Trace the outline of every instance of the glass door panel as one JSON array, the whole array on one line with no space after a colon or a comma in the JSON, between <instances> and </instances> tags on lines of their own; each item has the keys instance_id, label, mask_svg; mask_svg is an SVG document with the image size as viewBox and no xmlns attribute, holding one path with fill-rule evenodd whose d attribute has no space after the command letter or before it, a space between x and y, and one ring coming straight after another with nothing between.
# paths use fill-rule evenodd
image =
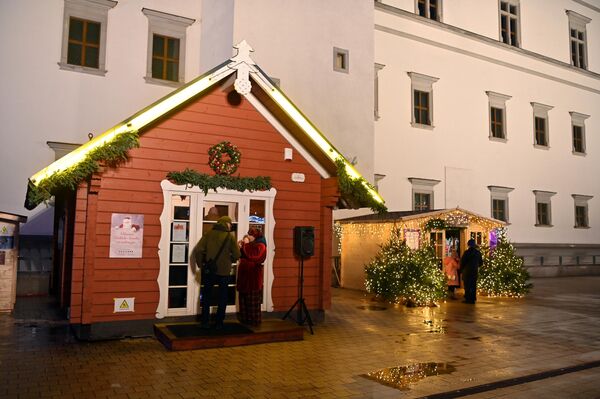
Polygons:
<instances>
[{"instance_id":1,"label":"glass door panel","mask_svg":"<svg viewBox=\"0 0 600 399\"><path fill-rule=\"evenodd\" d=\"M188 286L188 257L190 225L190 196L175 194L171 196L171 219L170 232L169 255L168 292L168 308L172 309L177 308L187 308Z\"/></svg>"}]
</instances>

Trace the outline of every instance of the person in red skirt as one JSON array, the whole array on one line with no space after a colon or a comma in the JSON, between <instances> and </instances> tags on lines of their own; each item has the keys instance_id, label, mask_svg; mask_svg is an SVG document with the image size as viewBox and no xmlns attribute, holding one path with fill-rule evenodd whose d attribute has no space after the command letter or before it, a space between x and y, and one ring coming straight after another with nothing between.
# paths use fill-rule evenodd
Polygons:
<instances>
[{"instance_id":1,"label":"person in red skirt","mask_svg":"<svg viewBox=\"0 0 600 399\"><path fill-rule=\"evenodd\" d=\"M237 290L239 294L239 308L238 319L244 324L255 326L261 324L261 307L263 283L263 263L266 258L266 241L261 231L252 227L248 233L240 243L241 256L238 268L237 285Z\"/></svg>"}]
</instances>

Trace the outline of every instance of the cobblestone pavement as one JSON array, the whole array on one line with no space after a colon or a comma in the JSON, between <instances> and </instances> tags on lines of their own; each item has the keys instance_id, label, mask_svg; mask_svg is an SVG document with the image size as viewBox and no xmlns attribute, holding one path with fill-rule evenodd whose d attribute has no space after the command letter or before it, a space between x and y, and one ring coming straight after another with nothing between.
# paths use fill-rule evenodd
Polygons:
<instances>
[{"instance_id":1,"label":"cobblestone pavement","mask_svg":"<svg viewBox=\"0 0 600 399\"><path fill-rule=\"evenodd\" d=\"M373 302L365 293L334 288L333 306L325 321L315 326L315 335L306 334L304 341L169 353L155 338L141 338L91 343L74 341L63 322L16 318L0 314L0 398L364 398L466 397L471 398L600 398L600 277L535 279L533 293L523 299L490 298L480 297L475 306L451 300L437 308L409 308ZM384 378L387 385L366 377L370 374ZM518 380L528 376L538 376L529 381ZM578 372L567 368L580 365ZM480 386L478 392L468 389Z\"/></svg>"}]
</instances>

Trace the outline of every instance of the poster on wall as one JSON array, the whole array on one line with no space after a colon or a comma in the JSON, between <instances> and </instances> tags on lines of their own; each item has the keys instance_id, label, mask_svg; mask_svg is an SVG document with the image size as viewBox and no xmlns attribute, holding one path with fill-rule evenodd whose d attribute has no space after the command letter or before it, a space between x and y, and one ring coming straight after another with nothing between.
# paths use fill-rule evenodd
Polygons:
<instances>
[{"instance_id":1,"label":"poster on wall","mask_svg":"<svg viewBox=\"0 0 600 399\"><path fill-rule=\"evenodd\" d=\"M404 229L404 238L406 243L408 247L414 250L418 249L419 248L420 238L420 230L410 229Z\"/></svg>"},{"instance_id":2,"label":"poster on wall","mask_svg":"<svg viewBox=\"0 0 600 399\"><path fill-rule=\"evenodd\" d=\"M111 223L110 245L109 258L142 258L143 233L144 215L128 214L112 214Z\"/></svg>"},{"instance_id":3,"label":"poster on wall","mask_svg":"<svg viewBox=\"0 0 600 399\"><path fill-rule=\"evenodd\" d=\"M6 223L0 223L0 249L14 249L14 229L15 229L14 225Z\"/></svg>"}]
</instances>

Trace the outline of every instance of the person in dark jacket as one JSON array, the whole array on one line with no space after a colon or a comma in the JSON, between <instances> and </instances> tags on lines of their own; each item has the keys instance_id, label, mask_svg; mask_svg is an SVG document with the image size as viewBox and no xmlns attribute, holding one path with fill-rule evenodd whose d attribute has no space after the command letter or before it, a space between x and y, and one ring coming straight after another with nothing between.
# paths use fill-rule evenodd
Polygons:
<instances>
[{"instance_id":1,"label":"person in dark jacket","mask_svg":"<svg viewBox=\"0 0 600 399\"><path fill-rule=\"evenodd\" d=\"M261 231L255 228L251 228L248 233L239 244L241 249L241 257L238 269L237 290L239 293L239 308L238 319L244 324L256 326L261 323L261 304L263 284L263 263L266 259L267 251L266 241Z\"/></svg>"},{"instance_id":2,"label":"person in dark jacket","mask_svg":"<svg viewBox=\"0 0 600 399\"><path fill-rule=\"evenodd\" d=\"M468 248L463 254L460 261L460 272L463 278L465 293L465 300L462 302L474 304L476 300L476 290L478 273L478 269L483 263L481 252L477 249L475 240L471 239L467 242Z\"/></svg>"},{"instance_id":3,"label":"person in dark jacket","mask_svg":"<svg viewBox=\"0 0 600 399\"><path fill-rule=\"evenodd\" d=\"M219 329L223 327L227 302L227 290L232 264L238 260L240 256L240 251L235 238L230 232L232 220L227 215L219 218L212 229L203 235L193 250L193 259L196 265L202 272L202 287L201 291L202 305L202 311L201 318L202 328L209 328L210 314L210 300L213 285L218 285L218 307L215 328ZM212 271L207 268L202 268L206 261L211 259L215 259L217 265L216 270ZM219 254L221 247L223 248Z\"/></svg>"}]
</instances>

